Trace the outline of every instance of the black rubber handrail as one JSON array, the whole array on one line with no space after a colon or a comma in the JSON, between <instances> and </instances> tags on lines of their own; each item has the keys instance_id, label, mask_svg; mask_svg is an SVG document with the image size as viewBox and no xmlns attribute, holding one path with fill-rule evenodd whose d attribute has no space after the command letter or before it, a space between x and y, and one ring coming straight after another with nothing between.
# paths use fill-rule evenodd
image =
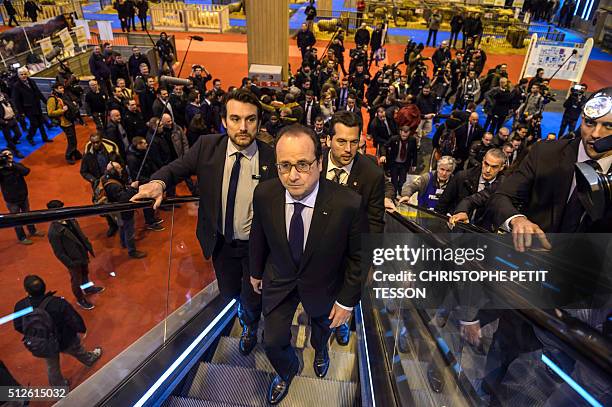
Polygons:
<instances>
[{"instance_id":1,"label":"black rubber handrail","mask_svg":"<svg viewBox=\"0 0 612 407\"><path fill-rule=\"evenodd\" d=\"M426 208L416 205L408 203L401 204L417 210L426 214L437 218L444 221L444 222L448 222L449 217L448 216ZM459 222L455 224L455 228L461 229L469 232L480 233L493 233L490 231L470 223Z\"/></svg>"},{"instance_id":2,"label":"black rubber handrail","mask_svg":"<svg viewBox=\"0 0 612 407\"><path fill-rule=\"evenodd\" d=\"M56 221L74 218L102 215L149 207L153 205L153 200L144 200L137 202L116 203L97 205L90 205L42 210L13 214L0 214L0 229L12 227ZM172 206L178 204L200 201L198 197L177 197L164 200L161 206Z\"/></svg>"}]
</instances>

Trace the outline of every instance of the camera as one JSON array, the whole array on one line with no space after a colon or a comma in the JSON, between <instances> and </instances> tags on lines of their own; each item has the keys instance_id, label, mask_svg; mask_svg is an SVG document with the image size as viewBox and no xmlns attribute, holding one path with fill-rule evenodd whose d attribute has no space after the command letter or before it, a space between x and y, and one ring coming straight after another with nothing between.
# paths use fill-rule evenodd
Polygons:
<instances>
[{"instance_id":1,"label":"camera","mask_svg":"<svg viewBox=\"0 0 612 407\"><path fill-rule=\"evenodd\" d=\"M571 94L579 95L583 95L585 92L586 88L585 86L580 84L573 85L570 89Z\"/></svg>"}]
</instances>

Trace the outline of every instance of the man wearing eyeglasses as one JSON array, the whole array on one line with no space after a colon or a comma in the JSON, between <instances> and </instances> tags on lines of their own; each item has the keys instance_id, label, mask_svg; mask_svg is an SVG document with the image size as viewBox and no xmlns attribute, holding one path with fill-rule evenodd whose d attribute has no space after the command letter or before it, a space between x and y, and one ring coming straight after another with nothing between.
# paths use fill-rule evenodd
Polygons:
<instances>
[{"instance_id":1,"label":"man wearing eyeglasses","mask_svg":"<svg viewBox=\"0 0 612 407\"><path fill-rule=\"evenodd\" d=\"M383 170L371 160L362 155L357 153L361 137L360 128L361 123L359 118L356 114L346 111L341 111L334 114L331 121L331 134L328 138L329 149L323 153L323 169L322 176L331 181L341 185L347 186L362 196L366 207L368 224L370 233L382 233L384 229L384 214L385 180ZM344 346L349 343L350 335L349 323L345 323L338 327L335 331L335 336L338 343Z\"/></svg>"},{"instance_id":2,"label":"man wearing eyeglasses","mask_svg":"<svg viewBox=\"0 0 612 407\"><path fill-rule=\"evenodd\" d=\"M260 181L277 177L273 149L263 142L256 140L261 118L261 107L257 97L247 90L241 89L227 93L225 101L225 113L222 121L228 135L208 135L200 137L186 153L153 174L150 182L141 186L132 201L149 198L155 199L154 209L161 204L164 191L191 175L197 175L200 194L197 233L205 258L212 258L220 292L224 297L239 299L238 315L242 328L239 350L244 355L248 355L257 343L257 329L261 311L261 297L254 292L250 283L248 251L248 243L253 214L252 203L253 191Z\"/></svg>"},{"instance_id":3,"label":"man wearing eyeglasses","mask_svg":"<svg viewBox=\"0 0 612 407\"><path fill-rule=\"evenodd\" d=\"M268 403L277 404L287 395L291 382L300 369L299 360L290 341L290 328L297 307L300 301L311 319L311 344L315 351L313 366L315 374L321 378L326 376L330 362L327 345L331 330L348 321L353 307L359 302L362 281L360 268L361 252L361 235L367 228L360 195L321 176L323 165L320 144L312 130L301 125L292 125L282 129L276 141L276 154L279 179L262 183L255 190L253 201L253 220L250 243L250 261L251 283L255 291L262 293L262 302L265 319L265 335L264 342L266 353L277 374L268 390ZM297 400L290 397L287 405L295 405Z\"/></svg>"}]
</instances>

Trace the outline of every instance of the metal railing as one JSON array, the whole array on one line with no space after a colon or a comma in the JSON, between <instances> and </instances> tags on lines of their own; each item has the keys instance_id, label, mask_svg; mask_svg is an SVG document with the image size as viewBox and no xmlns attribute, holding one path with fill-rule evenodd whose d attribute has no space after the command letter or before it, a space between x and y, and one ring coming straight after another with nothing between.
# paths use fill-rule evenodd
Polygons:
<instances>
[{"instance_id":1,"label":"metal railing","mask_svg":"<svg viewBox=\"0 0 612 407\"><path fill-rule=\"evenodd\" d=\"M76 13L79 18L83 18L83 12L80 0L59 0L52 4L38 4L42 11L38 13L38 20L44 20L49 19L59 15ZM24 0L14 0L12 3L17 13L15 17L18 22L31 22L30 18L24 14ZM5 24L7 23L9 18L5 7L3 4L0 8L0 13Z\"/></svg>"}]
</instances>

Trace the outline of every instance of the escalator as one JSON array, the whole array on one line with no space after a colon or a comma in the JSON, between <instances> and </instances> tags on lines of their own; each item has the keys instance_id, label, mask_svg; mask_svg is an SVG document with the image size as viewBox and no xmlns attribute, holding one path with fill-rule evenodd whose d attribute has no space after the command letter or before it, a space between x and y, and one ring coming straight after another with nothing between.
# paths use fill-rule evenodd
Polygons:
<instances>
[{"instance_id":1,"label":"escalator","mask_svg":"<svg viewBox=\"0 0 612 407\"><path fill-rule=\"evenodd\" d=\"M483 327L481 345L473 346L463 339L458 318L452 310L442 315L439 309L422 308L409 300L380 299L374 295L368 278L360 304L356 307L350 342L345 348L330 340L330 369L325 379L316 378L312 366L314 351L310 345L308 317L299 306L293 319L292 340L303 368L293 381L289 393L280 406L486 406L500 399L503 406L607 406L612 380L612 348L608 338L570 315L529 307L508 311L515 318L538 333L545 343L542 349L515 359L502 382L510 395L504 399L483 391L483 380L491 366L492 353L498 342L496 321ZM193 407L265 406L267 390L274 374L261 343L264 332L258 332L259 343L246 358L237 350L241 328L237 319L237 302L220 298L214 281L114 359L55 405L62 406L150 406ZM449 244L434 234L448 232L446 217L415 207L403 207L396 213L387 213L386 233L413 233L431 237L431 244ZM16 215L0 215L0 227L109 213L146 206L140 203L45 211ZM468 235L485 232L471 225L460 225L454 232ZM162 330L165 340L159 344L152 335ZM495 234L487 234L488 238L497 239Z\"/></svg>"}]
</instances>

